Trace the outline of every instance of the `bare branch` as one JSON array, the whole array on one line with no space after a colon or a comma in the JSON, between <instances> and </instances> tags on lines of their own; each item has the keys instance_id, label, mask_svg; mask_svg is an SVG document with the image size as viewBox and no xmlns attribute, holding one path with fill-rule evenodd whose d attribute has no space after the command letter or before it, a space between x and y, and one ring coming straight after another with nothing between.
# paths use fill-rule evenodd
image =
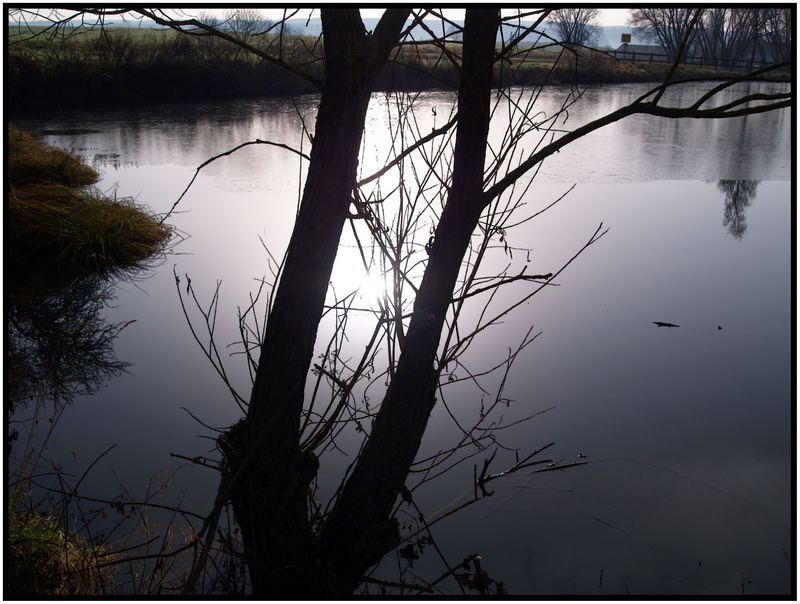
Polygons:
<instances>
[{"instance_id":1,"label":"bare branch","mask_svg":"<svg viewBox=\"0 0 800 604\"><path fill-rule=\"evenodd\" d=\"M303 78L321 90L324 84L314 76L300 70L296 67L254 46L232 34L196 19L188 19L178 20L166 17L162 10L152 10L140 8L135 8L130 10L152 20L160 25L169 27L179 32L197 35L201 33L218 37L244 49L261 58ZM89 9L90 13L98 13Z\"/></svg>"},{"instance_id":2,"label":"bare branch","mask_svg":"<svg viewBox=\"0 0 800 604\"><path fill-rule=\"evenodd\" d=\"M242 143L233 148L209 158L197 167L193 176L181 194L171 207L167 213L161 218L160 223L163 223L172 213L191 187L202 169L218 159L228 156L245 147L253 145L267 145L285 149L294 153L306 160L311 160L308 155L285 144L258 139Z\"/></svg>"}]
</instances>

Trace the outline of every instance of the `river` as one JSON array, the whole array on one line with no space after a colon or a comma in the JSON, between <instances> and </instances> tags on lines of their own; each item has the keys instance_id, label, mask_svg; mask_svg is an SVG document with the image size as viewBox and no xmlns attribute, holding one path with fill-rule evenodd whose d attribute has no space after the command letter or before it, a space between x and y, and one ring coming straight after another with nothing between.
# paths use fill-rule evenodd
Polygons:
<instances>
[{"instance_id":1,"label":"river","mask_svg":"<svg viewBox=\"0 0 800 604\"><path fill-rule=\"evenodd\" d=\"M507 446L522 453L555 442L548 452L553 458L590 462L564 471L514 475L492 483L493 495L434 526L434 537L451 564L474 552L482 554L484 568L513 594L648 595L789 594L792 574L792 257L791 114L786 110L730 120L680 121L634 115L574 143L544 163L525 199L533 213L575 186L562 201L509 235L511 275L529 262L534 272L552 272L576 252L601 223L609 231L559 276L557 286L543 290L487 335L469 357L476 366L501 360L531 325L543 334L518 357L505 389L507 422L551 409L503 434ZM187 274L204 307L221 279L216 339L223 346L238 339L236 313L269 270L264 244L279 259L287 245L305 165L283 148L254 144L205 166L169 220L183 236L166 261L135 282L121 282L106 315L110 322L135 320L116 340L116 356L131 368L93 395L79 398L64 412L46 455L78 478L101 452L116 443L83 480L81 492L112 498L124 489L141 494L149 478L161 472L176 473L166 499L204 513L213 502L216 476L170 455L212 455L214 432L203 425L224 428L241 417L239 408L193 339L180 306L173 269L186 296ZM134 199L160 214L169 210L205 160L256 138L310 150L301 125L313 125L316 97L65 112L10 121L48 142L77 152L101 172L100 189ZM429 519L472 495L472 463L482 463L489 451L414 494ZM591 88L570 111L569 128L581 124L639 96L647 85L633 84ZM429 91L416 100L422 132L445 121L453 96ZM436 451L458 433L441 406L434 412L420 456ZM388 96L375 95L367 120L366 158L387 127ZM447 403L468 414L478 412L481 394L459 382L448 391ZM433 578L444 572L437 554L429 547L404 578ZM250 382L242 356L225 357L231 383L247 397ZM343 250L334 273L334 286L351 287L352 260ZM545 88L536 107L555 108L569 89ZM322 473L345 467L349 459L334 452ZM392 554L377 574L392 579L399 562ZM336 485L322 475L321 491Z\"/></svg>"}]
</instances>

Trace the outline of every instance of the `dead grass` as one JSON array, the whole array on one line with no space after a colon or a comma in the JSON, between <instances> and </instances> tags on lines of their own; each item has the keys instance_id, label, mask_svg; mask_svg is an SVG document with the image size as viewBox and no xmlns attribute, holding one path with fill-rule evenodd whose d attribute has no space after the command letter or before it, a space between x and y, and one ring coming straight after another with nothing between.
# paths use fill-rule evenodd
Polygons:
<instances>
[{"instance_id":1,"label":"dead grass","mask_svg":"<svg viewBox=\"0 0 800 604\"><path fill-rule=\"evenodd\" d=\"M75 157L66 151L42 144L31 136L15 128L8 128L8 167L9 179L15 187L20 188L33 184L48 182L56 182L68 187L85 187L96 183L99 177L96 171L82 163Z\"/></svg>"},{"instance_id":2,"label":"dead grass","mask_svg":"<svg viewBox=\"0 0 800 604\"><path fill-rule=\"evenodd\" d=\"M9 131L8 162L8 223L7 238L10 253L9 274L12 287L39 290L54 290L90 274L106 277L120 277L143 269L166 247L171 235L171 230L129 199L112 200L87 187L97 181L98 174L71 154L45 145L12 127Z\"/></svg>"},{"instance_id":3,"label":"dead grass","mask_svg":"<svg viewBox=\"0 0 800 604\"><path fill-rule=\"evenodd\" d=\"M93 547L82 537L75 533L66 533L56 520L33 512L18 512L12 506L21 499L18 493L12 493L8 514L4 583L4 595L11 598L45 596L101 595L105 581L109 579L109 572L98 567L98 563L108 560L108 551L102 547Z\"/></svg>"}]
</instances>

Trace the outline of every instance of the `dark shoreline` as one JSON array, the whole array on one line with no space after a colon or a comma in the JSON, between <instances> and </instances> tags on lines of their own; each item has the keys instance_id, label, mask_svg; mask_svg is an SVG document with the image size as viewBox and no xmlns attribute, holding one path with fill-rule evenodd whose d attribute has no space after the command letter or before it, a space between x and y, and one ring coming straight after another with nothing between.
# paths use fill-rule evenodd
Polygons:
<instances>
[{"instance_id":1,"label":"dark shoreline","mask_svg":"<svg viewBox=\"0 0 800 604\"><path fill-rule=\"evenodd\" d=\"M102 108L200 101L218 101L254 98L294 96L319 92L308 80L266 62L240 61L211 65L181 63L123 67L113 72L77 65L45 67L33 59L11 55L6 74L6 107L11 114L27 114L62 108ZM509 73L496 73L495 80L496 85L528 86L578 84L610 84L636 82L658 82L664 78L668 65L664 63L632 63L613 60L599 54L589 58L576 70L574 64L559 64L552 68L540 65L524 66ZM457 75L454 68L437 67L432 73L416 66L395 65L386 68L380 75L375 87L376 92L399 91L456 90ZM680 67L679 75L718 75L696 68Z\"/></svg>"}]
</instances>

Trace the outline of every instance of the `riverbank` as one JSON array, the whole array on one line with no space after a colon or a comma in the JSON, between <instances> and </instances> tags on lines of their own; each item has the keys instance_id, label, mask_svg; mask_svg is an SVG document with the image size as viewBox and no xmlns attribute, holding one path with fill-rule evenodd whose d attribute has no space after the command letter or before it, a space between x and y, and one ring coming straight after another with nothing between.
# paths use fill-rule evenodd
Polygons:
<instances>
[{"instance_id":1,"label":"riverbank","mask_svg":"<svg viewBox=\"0 0 800 604\"><path fill-rule=\"evenodd\" d=\"M111 199L90 188L99 178L97 172L66 151L47 146L15 128L8 128L8 190L6 243L13 252L6 263L8 292L15 297L25 297L49 294L90 275L102 278L117 277L141 270L156 255L163 251L171 236L171 229L128 199Z\"/></svg>"},{"instance_id":2,"label":"riverbank","mask_svg":"<svg viewBox=\"0 0 800 604\"><path fill-rule=\"evenodd\" d=\"M31 598L53 596L71 597L104 595L104 586L111 578L110 568L101 564L113 558L108 547L91 545L86 538L74 531L65 531L55 517L31 511L23 511L24 494L17 489L11 492L7 518L5 596L12 598Z\"/></svg>"},{"instance_id":3,"label":"riverbank","mask_svg":"<svg viewBox=\"0 0 800 604\"><path fill-rule=\"evenodd\" d=\"M308 80L214 37L197 38L162 30L119 30L102 33L91 30L59 38L9 36L7 71L7 107L14 113L69 107L101 107L294 95L318 92ZM542 49L530 49L518 54L495 73L495 84L523 86L578 84L602 84L659 81L663 79L669 67L666 63L621 61L598 51L582 50L579 56ZM377 91L455 89L458 81L457 71L451 62L441 60L439 50L431 45L421 45L399 54L380 74L376 87ZM322 78L323 65L311 54L315 39L293 34L284 40L282 60L294 65L302 65L305 72L318 79ZM708 68L687 65L679 68L677 77L723 77L726 73Z\"/></svg>"},{"instance_id":4,"label":"riverbank","mask_svg":"<svg viewBox=\"0 0 800 604\"><path fill-rule=\"evenodd\" d=\"M9 428L7 455L10 496L7 512L7 569L5 586L11 597L101 595L111 573L105 564L114 557L109 548L86 538L68 522L65 508L52 508L50 503L34 502L31 492L41 453L31 446L39 429L35 427L52 401L53 410L45 429L54 430L62 408L74 395L92 393L106 377L119 375L126 365L114 358L112 341L127 324L106 325L100 315L111 298L109 278L129 277L150 266L167 247L173 230L130 200L110 198L91 188L99 179L98 173L68 152L44 144L16 128L8 128L7 144L6 267L6 369L7 419L19 408L32 408L33 420L14 422L14 428ZM61 502L75 495L62 492ZM12 448L17 439L24 441Z\"/></svg>"}]
</instances>

